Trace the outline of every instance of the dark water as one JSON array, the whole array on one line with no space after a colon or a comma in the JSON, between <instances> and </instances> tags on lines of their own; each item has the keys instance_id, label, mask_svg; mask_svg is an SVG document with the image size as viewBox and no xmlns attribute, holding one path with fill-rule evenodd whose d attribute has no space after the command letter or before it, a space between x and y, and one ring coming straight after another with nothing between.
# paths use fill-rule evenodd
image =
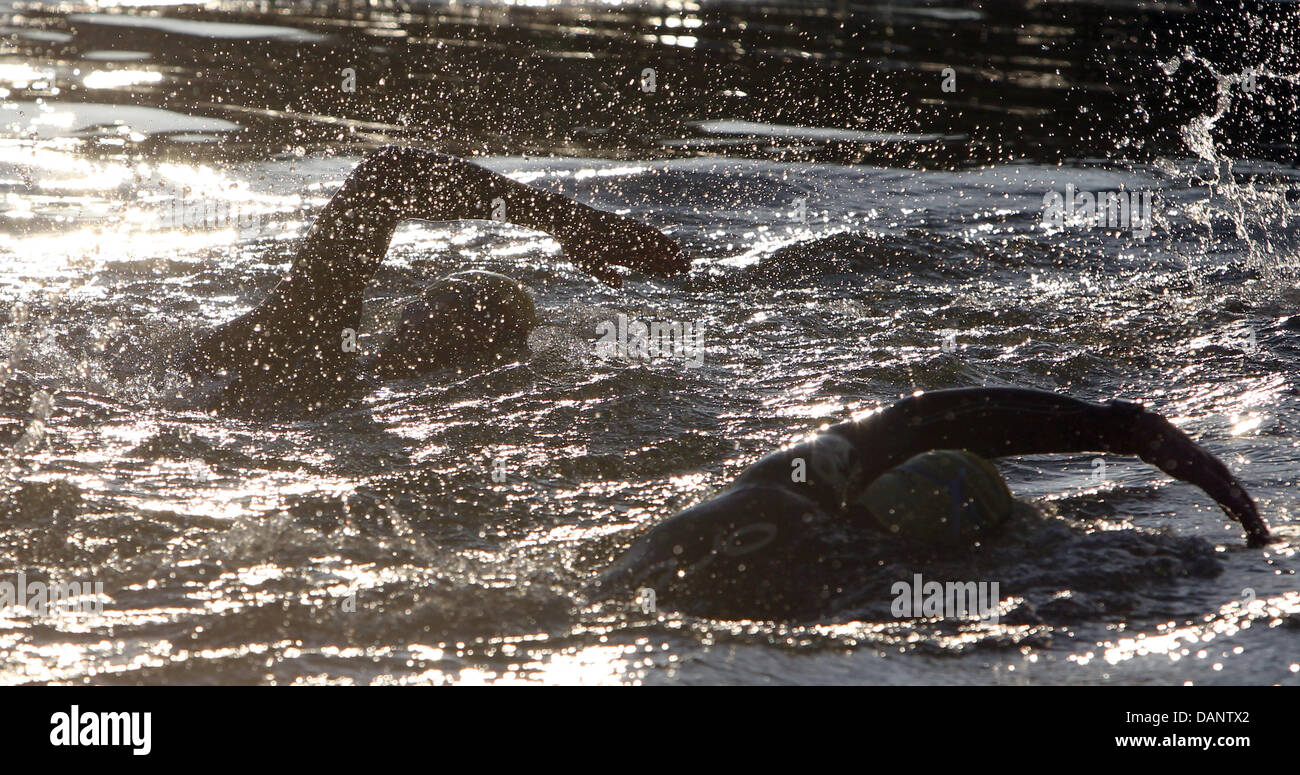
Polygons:
<instances>
[{"instance_id":1,"label":"dark water","mask_svg":"<svg viewBox=\"0 0 1300 775\"><path fill-rule=\"evenodd\" d=\"M946 6L770 3L567 4L556 7L264 4L98 10L77 4L15 6L5 16L0 113L0 302L10 312L0 345L11 371L0 414L7 457L0 511L0 576L103 582L102 612L0 610L0 681L18 682L324 682L1297 683L1296 559L1300 248L1294 156L1295 22L1286 6L988 4ZM811 622L763 622L640 609L633 599L589 600L585 586L647 526L709 495L768 449L916 390L1000 383L1148 401L1222 457L1249 488L1283 542L1253 550L1206 496L1132 460L1110 459L1101 478L1091 456L1036 457L1001 464L1014 491L1045 513L1004 543L958 557L877 544L859 546L844 602ZM615 292L566 264L551 238L490 222L404 224L372 289L363 347L428 280L463 267L502 270L529 285L544 319L525 362L386 385L329 416L259 421L207 413L201 392L155 357L253 306L287 268L296 238L364 150L394 140L466 154L510 176L657 224L698 256L690 275L665 281L634 277ZM889 612L889 583L915 574L1001 582L1003 617L992 622L895 619ZM643 363L597 357L597 326L622 316L689 323L704 332L702 357ZM1042 222L1044 194L1076 190L1153 193L1153 233ZM204 213L187 226L176 202Z\"/></svg>"}]
</instances>

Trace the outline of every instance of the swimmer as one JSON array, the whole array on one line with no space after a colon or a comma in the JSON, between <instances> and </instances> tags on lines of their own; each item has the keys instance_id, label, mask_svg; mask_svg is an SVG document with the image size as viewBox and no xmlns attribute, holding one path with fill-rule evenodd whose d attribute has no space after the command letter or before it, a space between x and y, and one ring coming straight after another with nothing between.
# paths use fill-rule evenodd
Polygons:
<instances>
[{"instance_id":1,"label":"swimmer","mask_svg":"<svg viewBox=\"0 0 1300 775\"><path fill-rule=\"evenodd\" d=\"M1092 452L1136 456L1176 478L1199 486L1244 528L1250 546L1260 546L1272 539L1250 496L1221 462L1156 413L1127 401L1092 403L1044 391L1013 388L967 388L920 393L860 419L837 424L812 439L771 453L744 471L729 489L652 527L596 583L607 593L643 587L655 589L661 600L686 584L718 595L753 596L750 587L763 587L764 605L775 606L772 597L798 594L817 573L833 579L834 569L820 569L836 551L825 537L842 532L894 534L935 545L967 546L994 534L1011 520L1013 501L1004 481L984 458L1039 454Z\"/></svg>"},{"instance_id":2,"label":"swimmer","mask_svg":"<svg viewBox=\"0 0 1300 775\"><path fill-rule=\"evenodd\" d=\"M675 242L651 226L623 216L600 211L560 195L535 189L464 160L419 149L388 146L365 156L312 225L287 275L257 308L201 337L187 353L185 368L192 373L233 378L224 390L221 404L257 404L289 398L305 405L319 405L324 396L353 383L361 371L383 378L414 376L444 367L505 356L522 346L537 320L533 304L524 287L503 275L481 271L458 272L435 282L404 309L396 330L373 357L362 359L348 343L348 332L359 330L365 290L383 260L397 225L408 218L441 221L502 217L510 223L545 232L558 240L568 261L615 288L621 285L620 267L658 277L687 271L690 261Z\"/></svg>"}]
</instances>

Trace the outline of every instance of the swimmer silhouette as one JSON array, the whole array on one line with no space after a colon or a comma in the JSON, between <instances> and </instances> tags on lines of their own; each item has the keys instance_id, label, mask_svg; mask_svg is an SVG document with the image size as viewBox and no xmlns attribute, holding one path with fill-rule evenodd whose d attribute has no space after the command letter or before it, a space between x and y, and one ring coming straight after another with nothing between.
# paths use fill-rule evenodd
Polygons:
<instances>
[{"instance_id":1,"label":"swimmer silhouette","mask_svg":"<svg viewBox=\"0 0 1300 775\"><path fill-rule=\"evenodd\" d=\"M616 288L622 283L616 266L657 276L668 276L688 270L690 262L675 242L651 226L518 183L468 161L420 149L389 146L366 155L321 212L300 247L289 273L257 308L201 337L189 352L185 366L194 373L231 377L220 403L245 405L290 399L311 406L364 371L382 377L412 376L450 365L498 357L521 345L536 322L532 301L521 285L502 275L482 271L459 272L437 281L406 307L396 330L373 358L359 359L345 329L359 330L364 292L383 260L396 227L405 219L449 220L496 218L545 232L560 242L567 260Z\"/></svg>"},{"instance_id":2,"label":"swimmer silhouette","mask_svg":"<svg viewBox=\"0 0 1300 775\"><path fill-rule=\"evenodd\" d=\"M961 487L987 511L1005 485L991 468L996 484L975 465L960 462L943 467L911 459L932 450L961 450L988 458L1038 454L1091 452L1136 456L1176 478L1199 486L1244 528L1250 546L1270 542L1270 532L1251 498L1224 464L1158 414L1128 401L1092 403L1049 392L1015 388L967 388L917 394L860 419L837 424L812 439L768 454L743 472L729 489L652 527L596 583L602 593L617 594L641 587L655 589L659 600L671 599L675 589L703 590L706 597L758 600L765 610L800 607L798 597L829 586L850 586L854 580L837 576L834 542L822 539L840 532L897 531L900 518L882 511L907 511L912 493L902 492L885 507L872 485L901 465L954 490L955 499L965 500ZM1005 513L952 525L952 537L969 545L1000 528ZM916 529L929 540L950 526ZM954 510L967 510L971 503L954 503Z\"/></svg>"}]
</instances>

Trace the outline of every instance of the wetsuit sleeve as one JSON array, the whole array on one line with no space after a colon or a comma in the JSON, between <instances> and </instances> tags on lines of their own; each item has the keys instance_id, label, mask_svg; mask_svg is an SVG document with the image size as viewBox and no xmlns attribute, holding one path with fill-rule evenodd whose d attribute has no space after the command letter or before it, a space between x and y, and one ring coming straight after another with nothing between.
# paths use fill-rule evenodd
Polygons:
<instances>
[{"instance_id":1,"label":"wetsuit sleeve","mask_svg":"<svg viewBox=\"0 0 1300 775\"><path fill-rule=\"evenodd\" d=\"M1093 452L1136 456L1178 479L1194 484L1212 496L1227 514L1242 525L1252 545L1269 541L1270 534L1254 503L1226 466L1162 417L1130 402L1092 403L1044 391L1010 388L972 388L929 392L910 397L859 420L838 424L815 438L772 453L743 472L734 486L782 486L818 501L824 508L839 512L879 475L917 454L936 449L962 449L990 458L1020 455Z\"/></svg>"},{"instance_id":2,"label":"wetsuit sleeve","mask_svg":"<svg viewBox=\"0 0 1300 775\"><path fill-rule=\"evenodd\" d=\"M1222 463L1157 414L1129 402L1091 403L1044 391L1009 388L974 388L921 393L857 420L838 424L809 440L775 451L746 469L729 489L664 521L642 536L595 583L602 592L642 583L665 590L699 575L705 586L723 584L747 567L760 579L775 574L791 575L824 559L827 548L818 541L814 524L855 518L850 506L879 475L916 455L935 449L963 449L989 458L1034 454L1094 452L1137 456L1175 477L1201 487L1244 528L1251 546L1271 541L1269 530L1250 497Z\"/></svg>"},{"instance_id":3,"label":"wetsuit sleeve","mask_svg":"<svg viewBox=\"0 0 1300 775\"><path fill-rule=\"evenodd\" d=\"M253 371L301 368L304 356L325 361L337 360L342 329L359 327L364 292L383 260L397 225L408 218L441 221L494 218L547 233L560 241L574 262L605 280L617 279L590 244L619 246L623 265L635 266L638 259L647 271L661 268L654 260L662 254L678 259L679 248L655 229L621 216L603 212L563 196L533 188L468 161L420 149L389 146L367 155L327 204L305 238L288 274L255 310L217 329L195 348L196 366ZM680 262L667 268L678 270L686 267Z\"/></svg>"}]
</instances>

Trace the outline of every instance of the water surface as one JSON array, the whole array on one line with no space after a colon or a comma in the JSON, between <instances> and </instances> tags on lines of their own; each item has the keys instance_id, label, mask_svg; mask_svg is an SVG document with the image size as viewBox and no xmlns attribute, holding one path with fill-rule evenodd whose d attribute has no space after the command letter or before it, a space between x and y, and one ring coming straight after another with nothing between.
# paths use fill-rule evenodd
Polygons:
<instances>
[{"instance_id":1,"label":"water surface","mask_svg":"<svg viewBox=\"0 0 1300 775\"><path fill-rule=\"evenodd\" d=\"M0 73L0 306L9 312L0 343L11 368L53 395L48 413L14 382L0 416L8 457L0 506L0 575L103 581L103 613L0 613L0 681L83 683L797 682L802 683L1296 683L1297 473L1300 452L1297 179L1285 119L1297 68L1259 32L1264 93L1237 91L1249 62L1200 30L1217 19L1166 6L1147 48L1099 64L1096 42L1144 22L1118 7L914 7L657 3L504 8L483 5L338 7L250 3L101 12L87 6L34 6L9 14ZM1011 489L1047 514L1039 530L968 559L897 555L887 576L923 572L1002 581L1007 615L998 623L895 620L874 575L845 581L862 599L811 622L767 622L641 611L633 599L590 600L585 585L648 526L711 494L769 449L917 390L1007 384L1147 401L1218 454L1247 485L1283 542L1252 550L1207 496L1133 460L1111 459L1100 482L1091 455L1004 460ZM209 413L203 393L159 357L256 304L288 267L297 237L366 149L397 140L467 155L508 176L657 224L698 256L689 275L606 288L566 263L550 237L490 222L404 224L371 291L362 346L372 346L403 303L433 278L463 268L502 270L529 285L544 320L523 362L384 385L328 416L257 419ZM619 316L691 323L705 332L701 363L601 360L596 327ZM1154 234L1042 223L1044 194L1077 190L1155 192ZM166 220L179 200L207 206L200 225ZM958 91L941 90L942 68L956 70ZM356 70L357 91L342 89L345 67ZM1169 83L1132 76L1149 65Z\"/></svg>"}]
</instances>

